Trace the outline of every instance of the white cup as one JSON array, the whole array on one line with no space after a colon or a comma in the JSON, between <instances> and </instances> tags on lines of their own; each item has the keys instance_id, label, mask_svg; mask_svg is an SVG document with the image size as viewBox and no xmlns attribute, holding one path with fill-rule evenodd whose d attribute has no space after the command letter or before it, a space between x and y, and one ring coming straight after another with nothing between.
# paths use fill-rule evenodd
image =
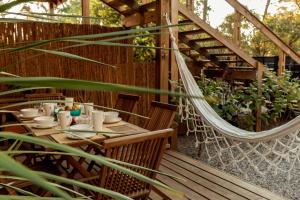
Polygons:
<instances>
[{"instance_id":1,"label":"white cup","mask_svg":"<svg viewBox=\"0 0 300 200\"><path fill-rule=\"evenodd\" d=\"M91 116L94 108L93 107L94 103L90 102L91 103L85 103L84 106L85 114L89 116Z\"/></svg>"},{"instance_id":2,"label":"white cup","mask_svg":"<svg viewBox=\"0 0 300 200\"><path fill-rule=\"evenodd\" d=\"M43 105L45 116L50 116L54 114L55 107L57 106L57 103L44 103Z\"/></svg>"},{"instance_id":3,"label":"white cup","mask_svg":"<svg viewBox=\"0 0 300 200\"><path fill-rule=\"evenodd\" d=\"M92 114L92 118L93 130L96 131L102 131L103 127L104 117L104 112L102 111L93 111Z\"/></svg>"},{"instance_id":4,"label":"white cup","mask_svg":"<svg viewBox=\"0 0 300 200\"><path fill-rule=\"evenodd\" d=\"M60 111L58 114L58 120L60 124L61 128L62 129L66 129L69 125L70 127L70 125L72 121L72 117L70 113L70 111Z\"/></svg>"},{"instance_id":5,"label":"white cup","mask_svg":"<svg viewBox=\"0 0 300 200\"><path fill-rule=\"evenodd\" d=\"M65 106L67 106L72 107L74 102L74 98L70 97L66 97L65 100Z\"/></svg>"}]
</instances>

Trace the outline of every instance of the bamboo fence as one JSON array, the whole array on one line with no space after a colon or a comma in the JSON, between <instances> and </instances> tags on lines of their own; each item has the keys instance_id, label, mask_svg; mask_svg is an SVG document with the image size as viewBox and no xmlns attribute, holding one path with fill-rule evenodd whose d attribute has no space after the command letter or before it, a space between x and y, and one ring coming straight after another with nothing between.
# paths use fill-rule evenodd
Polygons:
<instances>
[{"instance_id":1,"label":"bamboo fence","mask_svg":"<svg viewBox=\"0 0 300 200\"><path fill-rule=\"evenodd\" d=\"M36 56L41 53L30 50L14 53L1 53L0 60L0 67L6 71L21 76L45 76L60 77L107 82L154 88L156 80L155 63L133 63L133 52L132 48L93 45L88 46L68 49L64 51L99 61L105 63L117 66L116 69L98 64L47 54ZM0 44L1 48L8 48L21 46L29 42L68 36L93 34L117 31L122 30L121 28L110 28L97 25L50 23L33 22L24 22L20 23L0 23ZM64 90L63 93L67 96L73 96L79 101L85 102L92 101L96 104L112 107L115 102L117 94L109 92L94 92L74 90ZM142 93L142 97L136 112L143 115L147 115L150 103L156 96ZM41 48L48 49L59 49L72 43L54 42ZM117 42L124 43L132 43L132 40L123 40Z\"/></svg>"}]
</instances>

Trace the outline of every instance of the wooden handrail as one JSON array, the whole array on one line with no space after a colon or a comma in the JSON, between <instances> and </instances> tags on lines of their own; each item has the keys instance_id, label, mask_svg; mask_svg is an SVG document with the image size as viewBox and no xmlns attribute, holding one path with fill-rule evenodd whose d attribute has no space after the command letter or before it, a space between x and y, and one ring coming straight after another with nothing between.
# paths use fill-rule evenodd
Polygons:
<instances>
[{"instance_id":1,"label":"wooden handrail","mask_svg":"<svg viewBox=\"0 0 300 200\"><path fill-rule=\"evenodd\" d=\"M292 49L282 40L275 34L262 22L245 7L236 0L226 0L235 10L241 14L248 20L257 28L268 38L275 44L283 51L288 55L296 62L299 64L300 64L300 56Z\"/></svg>"}]
</instances>

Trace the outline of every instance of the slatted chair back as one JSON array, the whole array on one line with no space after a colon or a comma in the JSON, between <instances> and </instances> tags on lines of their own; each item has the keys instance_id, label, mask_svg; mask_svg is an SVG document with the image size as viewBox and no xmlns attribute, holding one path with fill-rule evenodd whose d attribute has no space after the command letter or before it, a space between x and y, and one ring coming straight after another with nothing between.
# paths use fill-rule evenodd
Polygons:
<instances>
[{"instance_id":1,"label":"slatted chair back","mask_svg":"<svg viewBox=\"0 0 300 200\"><path fill-rule=\"evenodd\" d=\"M167 139L173 130L171 129L165 129L163 130L143 133L135 135L127 136L106 140L103 145L105 152L106 157L129 163L155 170L158 170L167 141ZM121 193L132 198L146 198L149 194L151 188L149 184L139 180L133 177L116 170L103 166L100 172L100 184L99 186L107 189ZM126 166L128 168L139 173L151 178L155 178L155 173L149 171ZM97 199L106 200L111 198L98 194Z\"/></svg>"},{"instance_id":2,"label":"slatted chair back","mask_svg":"<svg viewBox=\"0 0 300 200\"><path fill-rule=\"evenodd\" d=\"M150 119L146 121L144 125L143 126L145 129L153 131L154 130L158 130L163 129L170 128L174 119L177 110L177 106L169 104L158 102L155 101L151 103L151 108L149 116Z\"/></svg>"},{"instance_id":3,"label":"slatted chair back","mask_svg":"<svg viewBox=\"0 0 300 200\"><path fill-rule=\"evenodd\" d=\"M128 112L133 112L133 111L137 105L138 102L140 98L140 96L125 94L120 94L119 93L118 98L114 107L116 109ZM130 115L131 114L121 113L120 112L120 117L125 121L129 121Z\"/></svg>"}]
</instances>

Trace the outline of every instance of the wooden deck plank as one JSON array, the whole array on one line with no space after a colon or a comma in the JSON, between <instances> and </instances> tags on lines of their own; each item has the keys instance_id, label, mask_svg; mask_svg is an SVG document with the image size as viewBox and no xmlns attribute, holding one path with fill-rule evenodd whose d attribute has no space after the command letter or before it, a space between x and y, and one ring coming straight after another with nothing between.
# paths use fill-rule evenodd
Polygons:
<instances>
[{"instance_id":1,"label":"wooden deck plank","mask_svg":"<svg viewBox=\"0 0 300 200\"><path fill-rule=\"evenodd\" d=\"M281 200L286 199L272 192L262 188L258 186L253 185L242 180L229 174L223 172L219 170L213 168L189 157L174 151L166 151L165 156L164 154L164 159L172 160L178 163L177 165L183 166L188 166L189 168L198 169L197 174L200 174L203 178L205 174L205 176L216 183L224 186L228 186L232 187L233 191L243 195L249 199L262 199L277 200Z\"/></svg>"},{"instance_id":2,"label":"wooden deck plank","mask_svg":"<svg viewBox=\"0 0 300 200\"><path fill-rule=\"evenodd\" d=\"M158 175L157 178L159 180L163 183L172 187L178 190L179 191L184 193L184 195L186 198L177 197L176 199L180 200L184 199L199 200L207 200L209 199L191 190L187 187L175 180L166 176L160 175ZM173 200L173 198L171 199Z\"/></svg>"},{"instance_id":3,"label":"wooden deck plank","mask_svg":"<svg viewBox=\"0 0 300 200\"><path fill-rule=\"evenodd\" d=\"M207 199L211 199L211 200L215 199L222 200L226 200L227 198L201 185L189 179L174 171L168 168L163 165L161 165L160 168L161 171L163 171L168 174L175 176L179 178L185 179L185 181L177 181L180 183L177 183L183 185L188 188L192 191L206 197ZM178 186L174 186L175 188Z\"/></svg>"},{"instance_id":4,"label":"wooden deck plank","mask_svg":"<svg viewBox=\"0 0 300 200\"><path fill-rule=\"evenodd\" d=\"M164 161L163 159L162 166L164 166L170 168L176 172L177 173L179 173L176 176L191 180L198 184L203 186L212 191L229 199L233 199L246 200L247 198L241 196L230 190L229 190L226 188L202 177L197 174L188 171L181 167L181 165L177 165L170 162L165 159Z\"/></svg>"},{"instance_id":5,"label":"wooden deck plank","mask_svg":"<svg viewBox=\"0 0 300 200\"><path fill-rule=\"evenodd\" d=\"M262 197L260 196L255 194L245 189L233 184L218 177L213 174L208 173L198 168L188 164L180 160L174 159L171 157L169 157L168 160L172 162L174 162L183 167L187 168L187 167L191 169L195 174L199 174L199 176L210 181L231 191L234 193L238 194L241 198L240 199L246 198L247 199L258 199ZM165 156L164 159L166 159Z\"/></svg>"}]
</instances>

